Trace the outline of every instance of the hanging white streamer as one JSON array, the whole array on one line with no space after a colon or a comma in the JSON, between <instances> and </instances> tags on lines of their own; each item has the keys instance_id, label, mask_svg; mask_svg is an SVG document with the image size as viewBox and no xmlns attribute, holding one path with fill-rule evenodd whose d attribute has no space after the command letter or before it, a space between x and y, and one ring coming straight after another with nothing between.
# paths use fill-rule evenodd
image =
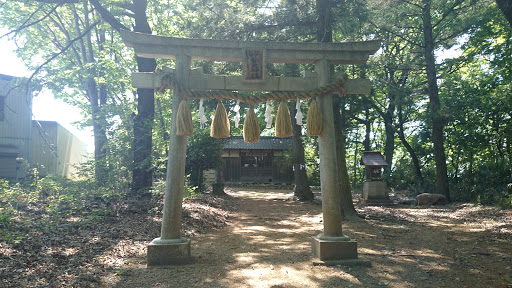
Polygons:
<instances>
[{"instance_id":1,"label":"hanging white streamer","mask_svg":"<svg viewBox=\"0 0 512 288\"><path fill-rule=\"evenodd\" d=\"M235 117L234 115L235 128L238 128L240 119L240 112L239 114L240 107L239 105L240 101L237 101L237 102L234 108L233 109L236 113Z\"/></svg>"},{"instance_id":2,"label":"hanging white streamer","mask_svg":"<svg viewBox=\"0 0 512 288\"><path fill-rule=\"evenodd\" d=\"M297 125L301 125L302 127L303 121L303 115L301 111L301 105L300 100L301 99L297 98L296 105L296 117L295 115Z\"/></svg>"},{"instance_id":3,"label":"hanging white streamer","mask_svg":"<svg viewBox=\"0 0 512 288\"><path fill-rule=\"evenodd\" d=\"M198 114L200 122L200 129L204 129L204 125L207 121L207 119L204 112L203 101L203 99L200 99L200 103L199 110Z\"/></svg>"},{"instance_id":4,"label":"hanging white streamer","mask_svg":"<svg viewBox=\"0 0 512 288\"><path fill-rule=\"evenodd\" d=\"M267 99L266 106L265 115L266 127L267 128L271 128L272 126L272 119L270 103Z\"/></svg>"}]
</instances>

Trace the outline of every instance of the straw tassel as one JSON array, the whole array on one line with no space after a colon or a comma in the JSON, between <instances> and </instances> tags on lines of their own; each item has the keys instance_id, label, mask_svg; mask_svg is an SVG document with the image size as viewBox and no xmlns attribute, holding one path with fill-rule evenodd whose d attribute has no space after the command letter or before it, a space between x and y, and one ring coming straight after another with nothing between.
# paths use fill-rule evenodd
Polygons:
<instances>
[{"instance_id":1,"label":"straw tassel","mask_svg":"<svg viewBox=\"0 0 512 288\"><path fill-rule=\"evenodd\" d=\"M248 143L258 142L259 140L260 132L259 121L254 111L253 106L251 106L246 114L246 115L243 126L243 131L244 141Z\"/></svg>"},{"instance_id":2,"label":"straw tassel","mask_svg":"<svg viewBox=\"0 0 512 288\"><path fill-rule=\"evenodd\" d=\"M311 102L307 117L307 129L306 131L307 135L312 136L321 136L322 132L322 115L320 111L320 109L317 103L316 99L313 98Z\"/></svg>"},{"instance_id":3,"label":"straw tassel","mask_svg":"<svg viewBox=\"0 0 512 288\"><path fill-rule=\"evenodd\" d=\"M291 122L290 114L286 101L281 101L279 105L275 123L276 136L279 137L289 137L293 135L293 132Z\"/></svg>"},{"instance_id":4,"label":"straw tassel","mask_svg":"<svg viewBox=\"0 0 512 288\"><path fill-rule=\"evenodd\" d=\"M177 113L176 128L176 135L181 136L192 136L193 134L193 130L192 115L189 107L189 103L187 99L183 99L180 103Z\"/></svg>"},{"instance_id":5,"label":"straw tassel","mask_svg":"<svg viewBox=\"0 0 512 288\"><path fill-rule=\"evenodd\" d=\"M219 99L216 109L213 121L212 122L211 127L210 136L216 138L229 138L230 136L230 126L228 117L227 112L222 102Z\"/></svg>"}]
</instances>

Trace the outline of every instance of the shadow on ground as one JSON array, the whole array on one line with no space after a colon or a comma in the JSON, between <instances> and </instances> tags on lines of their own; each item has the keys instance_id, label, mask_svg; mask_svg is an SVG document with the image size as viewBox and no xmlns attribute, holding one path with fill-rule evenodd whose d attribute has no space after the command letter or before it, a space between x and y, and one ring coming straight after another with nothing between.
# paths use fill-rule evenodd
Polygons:
<instances>
[{"instance_id":1,"label":"shadow on ground","mask_svg":"<svg viewBox=\"0 0 512 288\"><path fill-rule=\"evenodd\" d=\"M194 264L146 269L144 256L133 257L120 275L116 287L506 287L511 284L505 278L512 275L511 243L510 239L501 239L488 230L468 227L461 221L450 221L450 213L455 213L459 210L447 211L445 216L432 212L435 217L427 213L427 209L404 207L359 211L368 216L366 221L344 223L344 233L358 241L360 257L370 259L374 267L333 267L313 266L310 242L311 236L318 234L322 229L321 206L290 201L291 194L275 191L238 191L231 194L237 201L239 209L232 217L228 227L193 238L192 246Z\"/></svg>"}]
</instances>

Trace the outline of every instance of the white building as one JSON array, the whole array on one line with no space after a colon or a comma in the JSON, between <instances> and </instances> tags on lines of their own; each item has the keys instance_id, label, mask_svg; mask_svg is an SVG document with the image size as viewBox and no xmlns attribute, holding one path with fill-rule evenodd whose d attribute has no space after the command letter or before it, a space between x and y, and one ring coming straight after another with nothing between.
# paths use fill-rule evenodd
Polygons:
<instances>
[{"instance_id":1,"label":"white building","mask_svg":"<svg viewBox=\"0 0 512 288\"><path fill-rule=\"evenodd\" d=\"M56 122L52 121L42 121L32 120L32 91L28 90L24 86L16 87L16 77L0 74L0 177L15 179L24 178L31 167L38 167L41 175L51 174L69 178L75 171L74 166L87 160L86 147L79 139Z\"/></svg>"}]
</instances>

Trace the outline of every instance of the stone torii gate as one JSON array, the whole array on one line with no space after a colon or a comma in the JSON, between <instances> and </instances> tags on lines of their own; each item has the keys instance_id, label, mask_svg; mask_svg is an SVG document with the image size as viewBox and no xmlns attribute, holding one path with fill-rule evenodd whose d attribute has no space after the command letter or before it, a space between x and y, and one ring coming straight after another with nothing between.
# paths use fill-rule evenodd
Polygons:
<instances>
[{"instance_id":1,"label":"stone torii gate","mask_svg":"<svg viewBox=\"0 0 512 288\"><path fill-rule=\"evenodd\" d=\"M370 54L374 54L380 47L381 40L341 43L300 43L227 41L165 37L126 31L120 31L126 46L133 47L138 57L175 59L174 80L187 90L261 91L273 92L278 91L301 92L327 86L333 79L329 64L365 64ZM357 260L357 242L342 234L341 195L337 186L338 176L332 102L333 95L317 96L323 121L323 131L319 139L320 175L322 196L323 232L312 238L312 251L322 261ZM190 239L181 236L182 203L184 187L186 147L186 136L176 136L176 113L184 95L175 90L173 95L170 140L172 146L169 150L161 236L153 240L148 246L148 266L180 264L191 262ZM242 62L244 67L244 76L206 75L199 69L191 69L191 60L201 60L235 62ZM275 77L265 76L265 62L278 63L309 63L315 65L315 73L305 73L304 77ZM162 74L157 72L132 74L132 86L136 88L160 89L162 85ZM344 94L369 94L371 89L371 81L364 79L345 79L344 84Z\"/></svg>"}]
</instances>

